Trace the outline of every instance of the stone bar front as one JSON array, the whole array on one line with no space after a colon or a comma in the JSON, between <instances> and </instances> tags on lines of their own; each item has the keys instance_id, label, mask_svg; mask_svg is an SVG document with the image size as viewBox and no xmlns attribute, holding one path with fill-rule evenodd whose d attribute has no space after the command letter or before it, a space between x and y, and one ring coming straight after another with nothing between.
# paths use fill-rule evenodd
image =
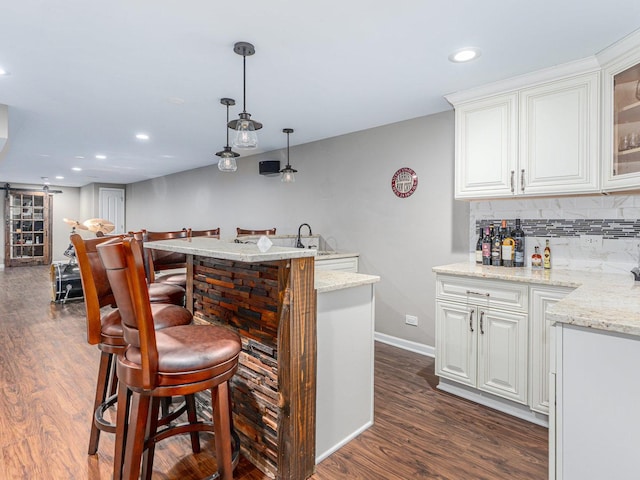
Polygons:
<instances>
[{"instance_id":1,"label":"stone bar front","mask_svg":"<svg viewBox=\"0 0 640 480\"><path fill-rule=\"evenodd\" d=\"M314 286L314 251L301 249L273 247L266 252L260 252L256 245L228 243L205 237L147 242L145 247L188 254L187 306L193 310L196 321L228 326L238 332L242 339L242 350L238 372L232 379L234 426L240 437L242 453L264 473L276 479L304 480L313 474L315 462L316 402L316 294Z\"/></svg>"}]
</instances>

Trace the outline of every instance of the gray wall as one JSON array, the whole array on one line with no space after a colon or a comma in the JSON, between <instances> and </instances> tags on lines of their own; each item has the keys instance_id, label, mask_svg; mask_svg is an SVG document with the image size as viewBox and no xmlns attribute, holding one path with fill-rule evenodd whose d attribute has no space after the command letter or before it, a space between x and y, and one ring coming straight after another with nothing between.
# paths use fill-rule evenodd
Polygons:
<instances>
[{"instance_id":1,"label":"gray wall","mask_svg":"<svg viewBox=\"0 0 640 480\"><path fill-rule=\"evenodd\" d=\"M434 346L435 278L430 269L435 265L467 260L469 248L469 204L453 201L454 155L454 131L453 112L449 111L291 148L291 165L299 171L296 184L282 184L278 178L258 175L258 160L281 160L282 166L286 163L285 150L238 159L238 172L232 174L219 172L212 157L212 166L134 184L127 186L127 229L173 230L188 227L199 229L221 227L223 238L235 238L235 228L277 228L279 234L295 234L300 223L310 223L314 233L323 235L335 249L360 252L361 272L380 275L382 280L376 287L376 332L427 345ZM393 173L400 167L410 167L418 174L419 184L415 193L407 199L397 198L391 191L390 183ZM419 316L419 327L406 326L404 322L404 314Z\"/></svg>"}]
</instances>

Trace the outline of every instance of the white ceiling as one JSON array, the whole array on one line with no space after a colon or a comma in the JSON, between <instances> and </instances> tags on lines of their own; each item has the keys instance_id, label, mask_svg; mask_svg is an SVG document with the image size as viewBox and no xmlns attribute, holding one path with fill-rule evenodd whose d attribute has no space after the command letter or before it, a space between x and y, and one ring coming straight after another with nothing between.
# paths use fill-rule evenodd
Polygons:
<instances>
[{"instance_id":1,"label":"white ceiling","mask_svg":"<svg viewBox=\"0 0 640 480\"><path fill-rule=\"evenodd\" d=\"M292 127L291 146L439 112L450 108L442 95L595 54L640 27L640 3L636 0L386 0L246 0L242 2L207 0L0 0L0 66L12 74L0 78L0 103L9 105L9 141L0 159L0 182L41 183L41 177L49 177L53 185L80 186L94 182L128 183L216 163L215 153L225 145L225 108L218 102L222 96L237 99L230 118L237 118L242 102L242 57L232 52L235 41L253 42L257 54L247 58L247 111L265 126L259 133L259 152L281 149L286 144L285 127ZM448 62L448 54L464 46L480 47L483 56L467 65ZM145 143L133 138L138 131L148 133L152 138ZM107 160L95 160L96 153L107 155ZM83 167L83 172L71 172L73 166Z\"/></svg>"}]
</instances>

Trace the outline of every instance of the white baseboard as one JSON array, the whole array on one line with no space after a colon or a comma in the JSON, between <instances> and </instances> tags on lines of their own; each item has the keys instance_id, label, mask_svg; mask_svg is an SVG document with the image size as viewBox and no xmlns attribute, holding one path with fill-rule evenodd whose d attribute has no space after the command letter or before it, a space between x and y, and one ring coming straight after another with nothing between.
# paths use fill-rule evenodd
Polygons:
<instances>
[{"instance_id":1,"label":"white baseboard","mask_svg":"<svg viewBox=\"0 0 640 480\"><path fill-rule=\"evenodd\" d=\"M462 385L451 383L441 377L437 388L443 391L466 399L513 416L530 422L548 428L548 416L531 411L529 407L512 402L475 389L468 388Z\"/></svg>"},{"instance_id":2,"label":"white baseboard","mask_svg":"<svg viewBox=\"0 0 640 480\"><path fill-rule=\"evenodd\" d=\"M377 341L426 356L435 358L435 348L431 346L407 340L374 331L374 339Z\"/></svg>"},{"instance_id":3,"label":"white baseboard","mask_svg":"<svg viewBox=\"0 0 640 480\"><path fill-rule=\"evenodd\" d=\"M0 270L4 270L5 269L5 265L4 264L0 264Z\"/></svg>"},{"instance_id":4,"label":"white baseboard","mask_svg":"<svg viewBox=\"0 0 640 480\"><path fill-rule=\"evenodd\" d=\"M360 428L326 451L316 456L315 463L318 464L327 457L348 443L373 425L374 423L373 421L369 421Z\"/></svg>"}]
</instances>

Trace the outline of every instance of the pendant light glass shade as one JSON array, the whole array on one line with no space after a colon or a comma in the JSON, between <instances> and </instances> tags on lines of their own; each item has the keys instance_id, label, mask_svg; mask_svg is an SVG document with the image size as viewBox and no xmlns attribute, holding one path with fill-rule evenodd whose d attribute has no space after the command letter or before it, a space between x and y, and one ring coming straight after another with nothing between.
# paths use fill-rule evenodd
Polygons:
<instances>
[{"instance_id":1,"label":"pendant light glass shade","mask_svg":"<svg viewBox=\"0 0 640 480\"><path fill-rule=\"evenodd\" d=\"M236 158L237 154L234 155L235 152L231 152L230 147L225 147L225 150L217 153L216 156L219 153L221 158L218 162L218 167L220 171L227 172L236 172L237 168ZM226 149L230 149L227 151Z\"/></svg>"},{"instance_id":2,"label":"pendant light glass shade","mask_svg":"<svg viewBox=\"0 0 640 480\"><path fill-rule=\"evenodd\" d=\"M249 118L249 114L241 113L239 119L236 124L236 133L233 145L235 147L243 149L255 149L258 144L258 140L254 124ZM248 118L242 118L244 114Z\"/></svg>"},{"instance_id":3,"label":"pendant light glass shade","mask_svg":"<svg viewBox=\"0 0 640 480\"><path fill-rule=\"evenodd\" d=\"M297 173L297 170L293 169L290 164L289 159L289 149L290 151L289 142L289 134L295 130L289 128L285 128L282 132L287 134L287 163L286 167L279 171L282 175L281 180L284 183L295 183L295 173Z\"/></svg>"},{"instance_id":4,"label":"pendant light glass shade","mask_svg":"<svg viewBox=\"0 0 640 480\"><path fill-rule=\"evenodd\" d=\"M235 172L237 169L236 157L240 155L232 151L229 145L229 127L226 125L226 145L222 151L216 153L215 155L220 157L218 164L219 170L225 172ZM229 121L229 106L235 105L235 100L228 98L222 98L220 101L222 105L226 105L227 111L227 125Z\"/></svg>"},{"instance_id":5,"label":"pendant light glass shade","mask_svg":"<svg viewBox=\"0 0 640 480\"><path fill-rule=\"evenodd\" d=\"M250 119L251 115L246 112L246 57L254 54L255 50L254 46L247 42L237 42L234 46L234 52L243 56L243 111L239 115L239 119L228 122L228 127L237 131L233 143L234 147L242 149L255 149L258 145L258 140L256 131L262 128L262 123Z\"/></svg>"}]
</instances>

